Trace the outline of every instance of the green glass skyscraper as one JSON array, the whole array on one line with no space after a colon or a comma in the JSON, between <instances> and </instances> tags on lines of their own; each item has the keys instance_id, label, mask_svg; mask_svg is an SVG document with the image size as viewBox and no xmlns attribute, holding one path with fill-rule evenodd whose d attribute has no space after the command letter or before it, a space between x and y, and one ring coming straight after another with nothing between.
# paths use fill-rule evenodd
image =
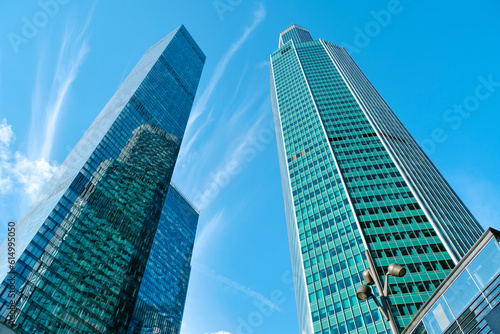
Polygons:
<instances>
[{"instance_id":1,"label":"green glass skyscraper","mask_svg":"<svg viewBox=\"0 0 500 334\"><path fill-rule=\"evenodd\" d=\"M391 281L389 302L399 328L403 328L458 261L482 234L483 230L396 116L343 48L322 40L314 40L306 29L293 25L280 34L279 49L271 55L271 90L294 278L300 329L303 334L376 333L388 331L389 327L382 319L374 303L357 301L355 288L361 284L361 272L370 265L381 277L390 263L401 263L409 270L404 278Z\"/></svg>"},{"instance_id":2,"label":"green glass skyscraper","mask_svg":"<svg viewBox=\"0 0 500 334\"><path fill-rule=\"evenodd\" d=\"M6 240L0 247L0 322L7 324L19 333L140 333L144 332L175 333L179 331L188 277L192 246L198 213L186 222L173 213L184 204L173 202L171 198L179 198L178 192L171 190L170 181L206 57L183 25L148 50L120 87L17 225L16 246L17 262L13 268L8 267ZM159 271L164 276L171 275L167 284L150 279ZM173 294L147 299L143 290ZM176 245L155 244L156 238ZM167 249L170 253L168 259L164 255ZM131 326L132 319L136 320L135 327ZM156 268L161 262L165 268ZM18 309L12 311L12 304Z\"/></svg>"}]
</instances>

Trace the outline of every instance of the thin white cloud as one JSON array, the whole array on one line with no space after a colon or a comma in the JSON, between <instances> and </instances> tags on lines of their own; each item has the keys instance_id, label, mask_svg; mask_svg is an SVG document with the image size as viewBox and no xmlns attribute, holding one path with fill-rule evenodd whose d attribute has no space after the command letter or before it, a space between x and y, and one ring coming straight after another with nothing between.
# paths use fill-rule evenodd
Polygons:
<instances>
[{"instance_id":1,"label":"thin white cloud","mask_svg":"<svg viewBox=\"0 0 500 334\"><path fill-rule=\"evenodd\" d=\"M80 68L86 56L89 52L88 39L86 37L96 3L94 2L82 26L78 30L72 29L72 24L68 23L64 31L55 66L55 70L52 75L51 84L46 90L48 80L44 76L44 72L50 64L51 57L47 57L44 49L40 51L34 90L32 95L31 126L28 151L28 156L33 159L41 159L50 160L52 150L57 129L57 124L60 116L64 109L64 105L68 102L69 93L72 85L77 77ZM45 125L40 128L39 124Z\"/></svg>"},{"instance_id":2,"label":"thin white cloud","mask_svg":"<svg viewBox=\"0 0 500 334\"><path fill-rule=\"evenodd\" d=\"M44 140L41 151L41 157L44 158L49 159L53 144L57 121L71 85L75 79L79 68L86 54L88 53L89 49L86 42L84 41L74 56L70 58L69 64L65 64L64 56L57 65L56 76L56 96L54 100L47 109L47 120Z\"/></svg>"},{"instance_id":3,"label":"thin white cloud","mask_svg":"<svg viewBox=\"0 0 500 334\"><path fill-rule=\"evenodd\" d=\"M38 158L40 151L40 143L43 139L43 130L40 126L44 121L44 116L45 106L44 106L42 89L44 86L43 71L45 67L45 51L42 50L39 56L35 80L35 84L31 99L31 111L30 128L27 153L30 158Z\"/></svg>"},{"instance_id":4,"label":"thin white cloud","mask_svg":"<svg viewBox=\"0 0 500 334\"><path fill-rule=\"evenodd\" d=\"M191 149L192 146L202 131L203 129L203 127L198 127L196 131L189 139L186 144L187 145L183 145L183 147L181 153L179 153L178 161L184 160L183 156L192 152Z\"/></svg>"},{"instance_id":5,"label":"thin white cloud","mask_svg":"<svg viewBox=\"0 0 500 334\"><path fill-rule=\"evenodd\" d=\"M193 261L206 252L206 249L210 244L211 239L222 223L223 219L223 214L224 210L219 210L210 220L203 228L198 234L195 242L195 246L193 252Z\"/></svg>"},{"instance_id":6,"label":"thin white cloud","mask_svg":"<svg viewBox=\"0 0 500 334\"><path fill-rule=\"evenodd\" d=\"M219 332L211 333L210 334L226 334L231 334L231 333L224 331L217 331ZM204 334L209 334L208 332Z\"/></svg>"},{"instance_id":7,"label":"thin white cloud","mask_svg":"<svg viewBox=\"0 0 500 334\"><path fill-rule=\"evenodd\" d=\"M255 94L254 96L250 98L245 101L239 106L235 112L233 112L228 122L228 127L233 127L237 122L240 118L243 115L254 105L259 98L261 94Z\"/></svg>"},{"instance_id":8,"label":"thin white cloud","mask_svg":"<svg viewBox=\"0 0 500 334\"><path fill-rule=\"evenodd\" d=\"M177 164L181 164L183 166L190 165L193 159L196 154L192 149L193 144L195 143L200 134L204 131L206 127L211 121L211 115L214 109L213 107L208 115L206 121L202 125L197 127L195 133L189 136L183 140L183 144L178 156L177 160Z\"/></svg>"},{"instance_id":9,"label":"thin white cloud","mask_svg":"<svg viewBox=\"0 0 500 334\"><path fill-rule=\"evenodd\" d=\"M262 61L258 63L255 66L256 69L269 68L270 64L270 61Z\"/></svg>"},{"instance_id":10,"label":"thin white cloud","mask_svg":"<svg viewBox=\"0 0 500 334\"><path fill-rule=\"evenodd\" d=\"M241 47L246 42L250 35L264 19L266 15L266 8L261 4L253 14L253 23L249 26L245 28L243 34L231 46L221 59L217 65L207 86L193 107L186 131L184 137L184 141L186 141L186 145L182 147L177 160L177 163L183 166L190 165L190 163L196 155L192 150L193 145L199 140L200 136L203 131L204 127L212 121L210 116L214 109L213 107L208 116L204 118L204 123L195 127L192 124L203 114L206 109L211 96L224 73L230 61Z\"/></svg>"},{"instance_id":11,"label":"thin white cloud","mask_svg":"<svg viewBox=\"0 0 500 334\"><path fill-rule=\"evenodd\" d=\"M237 85L234 91L233 97L233 101L235 99L238 94L240 88L242 83L243 83L243 79L245 78L246 73L248 70L249 66L248 62L247 62L241 74Z\"/></svg>"},{"instance_id":12,"label":"thin white cloud","mask_svg":"<svg viewBox=\"0 0 500 334\"><path fill-rule=\"evenodd\" d=\"M192 124L202 113L206 108L209 100L218 83L226 69L228 64L235 54L247 40L250 35L259 25L264 19L266 15L266 9L261 3L257 10L253 13L254 17L253 22L250 26L245 28L241 37L235 42L232 45L219 62L208 84L193 109L189 120L189 124Z\"/></svg>"},{"instance_id":13,"label":"thin white cloud","mask_svg":"<svg viewBox=\"0 0 500 334\"><path fill-rule=\"evenodd\" d=\"M214 270L209 270L201 265L200 267L201 272L205 274L211 278L222 283L227 286L244 294L256 300L261 303L266 305L273 309L281 312L282 310L278 305L274 303L269 299L260 293L255 291L248 287L226 277L216 273Z\"/></svg>"},{"instance_id":14,"label":"thin white cloud","mask_svg":"<svg viewBox=\"0 0 500 334\"><path fill-rule=\"evenodd\" d=\"M58 168L57 164L48 162L51 153L57 126L57 122L64 105L68 98L68 94L72 84L77 77L78 71L90 49L85 38L96 3L94 3L82 27L77 32L67 27L64 32L55 67L55 71L51 79L52 83L48 86L43 74L50 65L45 49L40 51L35 80L34 89L31 100L31 125L27 151L28 155L22 152L14 151L11 146L15 138L11 125L7 125L7 120L3 119L0 124L0 194L4 195L20 191L22 198L28 198L32 203L40 191Z\"/></svg>"},{"instance_id":15,"label":"thin white cloud","mask_svg":"<svg viewBox=\"0 0 500 334\"><path fill-rule=\"evenodd\" d=\"M263 111L269 108L268 98L267 97L255 111L259 116L252 126L248 128L242 133L233 140L234 144L226 150L226 154L218 153L218 156L225 156L213 171L209 175L211 176L200 191L193 197L196 206L202 211L210 205L224 188L231 182L231 178L235 177L236 175L227 176L227 171L230 165L233 170L241 170L244 163L252 161L258 153L265 145L265 143L261 143L258 138L258 131L265 128L265 120L269 117L269 113ZM230 178L226 183L221 185L217 175L225 175ZM248 110L251 106L244 102L241 107L244 111Z\"/></svg>"},{"instance_id":16,"label":"thin white cloud","mask_svg":"<svg viewBox=\"0 0 500 334\"><path fill-rule=\"evenodd\" d=\"M75 47L71 42L75 40L72 33L67 30L65 34L59 54L59 57L54 77L54 79L50 95L52 97L46 109L46 123L45 134L40 153L40 157L49 160L55 136L57 122L59 117L64 103L67 99L68 93L72 84L76 78L79 69L82 64L85 57L90 50L86 41L79 41L77 37L75 43L79 45ZM35 97L39 94L38 88L35 88ZM83 36L80 33L79 37Z\"/></svg>"}]
</instances>

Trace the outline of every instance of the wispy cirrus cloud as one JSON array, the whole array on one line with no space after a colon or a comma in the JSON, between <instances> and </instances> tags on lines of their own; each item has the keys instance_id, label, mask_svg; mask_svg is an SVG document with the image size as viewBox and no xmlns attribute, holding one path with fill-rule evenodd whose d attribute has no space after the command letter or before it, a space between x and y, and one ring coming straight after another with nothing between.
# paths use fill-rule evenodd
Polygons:
<instances>
[{"instance_id":1,"label":"wispy cirrus cloud","mask_svg":"<svg viewBox=\"0 0 500 334\"><path fill-rule=\"evenodd\" d=\"M179 154L178 161L181 161L181 165L182 164L186 163L185 158L185 157L189 156L193 156L189 154L192 150L193 145L204 130L206 126L210 123L211 119L210 115L211 115L214 109L213 107L207 117L207 121L202 125L197 127L195 132L187 138L186 139L186 144L183 144L181 150ZM192 159L187 159L190 160Z\"/></svg>"},{"instance_id":2,"label":"wispy cirrus cloud","mask_svg":"<svg viewBox=\"0 0 500 334\"><path fill-rule=\"evenodd\" d=\"M213 270L210 270L205 267L201 266L200 267L201 272L213 279L217 281L222 283L228 287L232 289L240 292L256 300L260 303L268 306L273 309L281 312L282 310L278 305L274 303L269 299L260 293L246 286L217 273Z\"/></svg>"},{"instance_id":3,"label":"wispy cirrus cloud","mask_svg":"<svg viewBox=\"0 0 500 334\"><path fill-rule=\"evenodd\" d=\"M207 86L193 108L189 121L189 124L193 124L206 108L209 100L219 81L223 75L230 61L247 40L251 34L260 24L265 18L267 13L265 8L261 3L253 15L253 23L249 26L245 28L243 33L238 40L234 42L226 53L218 63Z\"/></svg>"},{"instance_id":4,"label":"wispy cirrus cloud","mask_svg":"<svg viewBox=\"0 0 500 334\"><path fill-rule=\"evenodd\" d=\"M64 30L57 57L47 57L44 50L40 51L39 60L35 77L35 83L31 101L31 123L28 148L28 154L13 149L12 145L16 139L12 127L5 118L0 121L0 194L5 195L13 191L19 191L25 194L32 203L42 188L55 172L58 167L57 163L49 163L54 142L58 120L63 110L64 105L68 100L70 89L86 56L89 52L87 33L95 6L95 2L81 28L75 29L69 22ZM55 68L48 81L43 73L51 67L49 59L56 59ZM47 86L47 81L52 83Z\"/></svg>"},{"instance_id":5,"label":"wispy cirrus cloud","mask_svg":"<svg viewBox=\"0 0 500 334\"><path fill-rule=\"evenodd\" d=\"M249 66L248 62L247 62L241 74L237 85L236 86L235 90L234 88L233 100L235 99L238 94L239 91L241 86L244 81L244 79L248 70Z\"/></svg>"},{"instance_id":6,"label":"wispy cirrus cloud","mask_svg":"<svg viewBox=\"0 0 500 334\"><path fill-rule=\"evenodd\" d=\"M67 98L69 90L77 75L78 70L85 56L90 51L85 40L79 47L74 54L69 57L69 63L65 63L68 58L64 55L69 52L67 51L64 45L68 42L65 39L61 52L60 59L58 63L56 73L54 78L53 93L54 98L47 107L46 112L47 121L46 119L45 138L42 145L40 156L43 158L49 159L52 148L53 145L57 122L60 115L63 104ZM71 38L70 34L67 34L64 39Z\"/></svg>"},{"instance_id":7,"label":"wispy cirrus cloud","mask_svg":"<svg viewBox=\"0 0 500 334\"><path fill-rule=\"evenodd\" d=\"M193 262L202 254L206 253L206 249L210 244L210 242L216 232L220 227L223 221L224 214L224 210L222 209L215 214L208 222L198 234L193 252Z\"/></svg>"},{"instance_id":8,"label":"wispy cirrus cloud","mask_svg":"<svg viewBox=\"0 0 500 334\"><path fill-rule=\"evenodd\" d=\"M30 140L29 154L32 158L50 160L52 149L57 128L57 124L65 103L67 102L71 86L77 77L78 72L86 56L90 50L88 43L87 31L91 20L94 6L91 11L81 29L77 31L69 24L66 26L59 51L50 89L44 92L46 81L43 75L44 68L46 67L46 57L40 57L41 60L38 65L37 73L34 91L32 97L32 106ZM45 127L39 127L39 123L43 123ZM44 95L48 97L46 101L43 100Z\"/></svg>"},{"instance_id":9,"label":"wispy cirrus cloud","mask_svg":"<svg viewBox=\"0 0 500 334\"><path fill-rule=\"evenodd\" d=\"M254 96L248 101L243 102L242 104L233 115L234 119L230 119L224 126L229 128L228 123L237 130L230 132L231 143L226 146L224 152L218 151L216 155L221 157L216 165L212 168L204 166L204 169L210 171L207 178L197 186L194 192L193 200L195 204L200 210L204 210L216 199L220 192L230 184L231 180L239 174L243 170L245 163L249 163L257 157L258 152L264 149L274 137L272 137L273 131L271 114L269 111L269 97L267 96L261 100ZM240 114L245 114L250 108L257 119L250 120L245 119L244 126L240 126L243 122ZM260 105L254 106L260 100ZM208 147L201 150L208 151ZM240 124L234 125L239 121Z\"/></svg>"},{"instance_id":10,"label":"wispy cirrus cloud","mask_svg":"<svg viewBox=\"0 0 500 334\"><path fill-rule=\"evenodd\" d=\"M258 63L255 66L256 69L269 68L270 66L270 61L262 61Z\"/></svg>"},{"instance_id":11,"label":"wispy cirrus cloud","mask_svg":"<svg viewBox=\"0 0 500 334\"><path fill-rule=\"evenodd\" d=\"M212 120L211 115L216 107L212 106L208 115L203 114L209 106L209 101L226 69L231 60L249 38L251 34L262 22L266 16L266 9L262 4L252 13L253 19L252 24L244 28L242 35L233 43L219 61L210 79L208 84L193 107L184 138L185 143L179 154L177 161L178 165L187 166L191 165L195 158L198 162L200 158L198 155L200 150L193 151L193 149L206 132L207 126ZM210 145L202 145L209 149L200 153L206 157L213 147L206 147ZM203 124L195 126L194 125L198 119L203 119ZM217 108L222 110L226 106ZM218 109L215 113L219 113ZM205 115L201 118L199 117Z\"/></svg>"}]
</instances>

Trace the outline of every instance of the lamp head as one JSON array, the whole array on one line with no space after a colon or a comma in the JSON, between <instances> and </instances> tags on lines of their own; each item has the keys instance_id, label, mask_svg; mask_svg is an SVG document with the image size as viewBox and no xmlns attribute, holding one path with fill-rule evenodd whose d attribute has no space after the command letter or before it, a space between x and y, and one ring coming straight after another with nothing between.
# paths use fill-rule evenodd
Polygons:
<instances>
[{"instance_id":1,"label":"lamp head","mask_svg":"<svg viewBox=\"0 0 500 334\"><path fill-rule=\"evenodd\" d=\"M368 299L368 298L372 296L372 292L371 288L367 285L360 285L357 290L356 297L357 295L358 300L363 301Z\"/></svg>"},{"instance_id":2,"label":"lamp head","mask_svg":"<svg viewBox=\"0 0 500 334\"><path fill-rule=\"evenodd\" d=\"M406 273L406 269L403 267L395 263L393 263L388 266L388 271L386 272L390 275L397 277L403 277Z\"/></svg>"},{"instance_id":3,"label":"lamp head","mask_svg":"<svg viewBox=\"0 0 500 334\"><path fill-rule=\"evenodd\" d=\"M375 283L371 275L371 273L369 269L365 269L362 274L364 280L367 285L371 285L375 284Z\"/></svg>"}]
</instances>

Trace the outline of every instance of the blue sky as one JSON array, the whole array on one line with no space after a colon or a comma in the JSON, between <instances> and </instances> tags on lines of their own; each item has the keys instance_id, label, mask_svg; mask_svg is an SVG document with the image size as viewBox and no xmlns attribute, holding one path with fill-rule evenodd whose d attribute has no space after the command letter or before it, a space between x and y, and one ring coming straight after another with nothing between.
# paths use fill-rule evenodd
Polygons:
<instances>
[{"instance_id":1,"label":"blue sky","mask_svg":"<svg viewBox=\"0 0 500 334\"><path fill-rule=\"evenodd\" d=\"M269 54L277 48L279 33L292 23L308 28L313 36L344 46L417 140L423 145L438 168L483 226L500 228L500 153L500 78L498 37L500 4L493 0L482 0L472 3L449 1L335 1L261 0L106 1L101 2L60 0L57 6L47 6L50 0L3 2L0 17L0 238L4 239L7 221L19 219L39 190L66 156L146 50L181 24L185 25L208 57L173 180L201 210L191 278L184 317L182 334L298 333L295 302L290 275L290 262L276 145L269 92Z\"/></svg>"}]
</instances>

